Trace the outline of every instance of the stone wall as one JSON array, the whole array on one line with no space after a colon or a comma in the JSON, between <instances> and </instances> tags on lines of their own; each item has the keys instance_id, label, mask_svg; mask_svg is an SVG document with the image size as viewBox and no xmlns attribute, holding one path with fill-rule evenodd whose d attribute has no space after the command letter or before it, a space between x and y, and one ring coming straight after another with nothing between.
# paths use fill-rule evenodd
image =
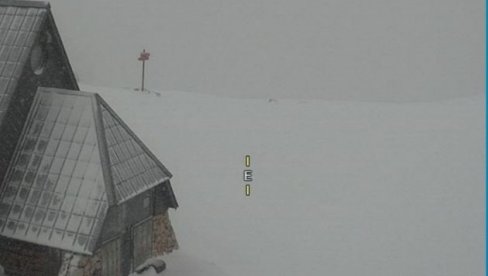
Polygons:
<instances>
[{"instance_id":1,"label":"stone wall","mask_svg":"<svg viewBox=\"0 0 488 276\"><path fill-rule=\"evenodd\" d=\"M101 252L104 248L100 248L95 254L94 256L86 256L70 253L65 253L63 257L63 261L60 269L59 276L96 276L101 275L103 261ZM152 256L159 256L170 253L174 250L178 249L178 245L174 231L170 222L168 212L164 212L164 213L153 217L153 235ZM130 263L130 260L119 260L121 264L126 263ZM131 256L130 251L129 254L121 254L121 256Z\"/></svg>"},{"instance_id":2,"label":"stone wall","mask_svg":"<svg viewBox=\"0 0 488 276\"><path fill-rule=\"evenodd\" d=\"M163 255L171 252L179 248L174 231L169 218L168 212L167 211L162 214L158 215L153 218L153 251L152 256L158 256Z\"/></svg>"},{"instance_id":3,"label":"stone wall","mask_svg":"<svg viewBox=\"0 0 488 276\"><path fill-rule=\"evenodd\" d=\"M8 271L15 271L15 273L9 274L10 276L19 275L51 276L57 274L60 276L97 276L101 275L102 269L102 253L103 248L98 249L93 256L87 256L48 248L27 243L14 241L0 238L0 264ZM170 253L174 250L178 249L178 243L167 211L159 215L153 217L153 234L152 255L155 257ZM120 260L119 263L130 262L130 260Z\"/></svg>"},{"instance_id":4,"label":"stone wall","mask_svg":"<svg viewBox=\"0 0 488 276\"><path fill-rule=\"evenodd\" d=\"M60 262L60 255L58 251L54 249L14 240L4 238L0 238L0 263L4 268L6 273L11 276L20 275L31 276L29 275L41 276L45 275L50 276L54 274L59 270Z\"/></svg>"},{"instance_id":5,"label":"stone wall","mask_svg":"<svg viewBox=\"0 0 488 276\"><path fill-rule=\"evenodd\" d=\"M101 275L101 259L98 253L92 256L83 256L78 254L72 253L65 253L63 257L62 263L58 276L96 276Z\"/></svg>"}]
</instances>

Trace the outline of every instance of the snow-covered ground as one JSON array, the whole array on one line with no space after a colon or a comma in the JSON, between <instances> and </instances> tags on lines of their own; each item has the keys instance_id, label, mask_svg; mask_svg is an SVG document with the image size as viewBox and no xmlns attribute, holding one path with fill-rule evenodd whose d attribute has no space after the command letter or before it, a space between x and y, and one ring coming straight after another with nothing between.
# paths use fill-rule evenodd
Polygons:
<instances>
[{"instance_id":1,"label":"snow-covered ground","mask_svg":"<svg viewBox=\"0 0 488 276\"><path fill-rule=\"evenodd\" d=\"M88 83L113 87L131 87L140 81L140 64L136 59L143 48L152 53L146 67L148 79L147 87L235 97L257 97L340 100L370 100L395 101L430 100L475 94L485 90L485 1L433 0L426 1L350 0L229 0L146 0L142 2L131 0L51 0L52 11L72 65L79 79Z\"/></svg>"},{"instance_id":2,"label":"snow-covered ground","mask_svg":"<svg viewBox=\"0 0 488 276\"><path fill-rule=\"evenodd\" d=\"M181 208L170 213L181 249L165 257L168 267L163 275L178 276L361 275L382 276L400 275L433 276L484 275L485 162L484 95L425 103L374 103L285 100L231 99L180 92L162 92L162 96L82 85L82 90L100 93L115 110L174 174L173 186ZM251 154L254 174L251 197L245 197L242 176L245 154Z\"/></svg>"}]
</instances>

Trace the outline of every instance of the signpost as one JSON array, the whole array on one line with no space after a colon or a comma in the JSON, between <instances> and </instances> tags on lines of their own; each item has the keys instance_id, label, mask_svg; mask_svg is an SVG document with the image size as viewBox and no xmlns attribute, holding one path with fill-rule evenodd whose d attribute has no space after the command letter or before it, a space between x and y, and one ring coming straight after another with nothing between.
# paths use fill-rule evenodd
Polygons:
<instances>
[{"instance_id":1,"label":"signpost","mask_svg":"<svg viewBox=\"0 0 488 276\"><path fill-rule=\"evenodd\" d=\"M140 55L138 59L140 61L142 61L142 77L141 88L141 92L144 92L144 87L145 69L145 61L149 59L150 53L145 51L145 49L144 48Z\"/></svg>"}]
</instances>

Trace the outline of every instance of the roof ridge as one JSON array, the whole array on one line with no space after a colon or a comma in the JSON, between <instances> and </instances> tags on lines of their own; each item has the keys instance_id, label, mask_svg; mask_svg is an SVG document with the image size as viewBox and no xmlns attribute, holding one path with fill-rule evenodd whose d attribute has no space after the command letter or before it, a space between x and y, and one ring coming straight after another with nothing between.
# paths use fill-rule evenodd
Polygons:
<instances>
[{"instance_id":1,"label":"roof ridge","mask_svg":"<svg viewBox=\"0 0 488 276\"><path fill-rule=\"evenodd\" d=\"M103 105L106 109L117 121L123 128L139 145L158 166L164 172L170 177L168 178L172 178L172 174L171 173L145 144L130 128L110 106L101 96L97 94L99 100L99 104Z\"/></svg>"},{"instance_id":2,"label":"roof ridge","mask_svg":"<svg viewBox=\"0 0 488 276\"><path fill-rule=\"evenodd\" d=\"M117 204L117 199L115 193L115 189L113 181L113 177L111 168L110 163L111 162L106 139L105 128L101 112L100 103L101 98L98 94L94 94L92 102L92 109L94 113L95 126L97 134L97 138L99 154L102 168L102 172L105 184L105 190L107 195L108 201L111 206Z\"/></svg>"},{"instance_id":3,"label":"roof ridge","mask_svg":"<svg viewBox=\"0 0 488 276\"><path fill-rule=\"evenodd\" d=\"M51 87L47 87L41 86L42 87L38 87L38 90L45 92L61 94L74 95L83 96L92 97L99 94L94 92L90 92L77 90L73 90L62 88Z\"/></svg>"},{"instance_id":4,"label":"roof ridge","mask_svg":"<svg viewBox=\"0 0 488 276\"><path fill-rule=\"evenodd\" d=\"M148 158L152 161L156 168L160 170L163 174L165 178L158 178L155 182L147 184L143 188L133 192L131 195L124 195L120 194L120 190L115 187L116 183L112 180L112 185L114 185L114 193L117 203L120 204L139 194L152 188L160 184L165 183L169 188L168 192L171 200L172 207L176 208L178 205L177 201L171 186L168 181L172 178L172 174L159 159L132 130L118 115L110 106L101 96L97 94L96 97L99 106L103 108L112 118L140 148L147 158ZM110 168L109 168L111 176L113 176L113 167L111 161L110 164ZM107 155L109 162L110 160L110 155L107 151ZM107 130L104 128L103 133ZM107 140L104 141L106 144Z\"/></svg>"},{"instance_id":5,"label":"roof ridge","mask_svg":"<svg viewBox=\"0 0 488 276\"><path fill-rule=\"evenodd\" d=\"M49 9L51 7L50 6L49 2L45 1L40 1L20 0L0 0L0 6L8 6L27 7L45 8Z\"/></svg>"}]
</instances>

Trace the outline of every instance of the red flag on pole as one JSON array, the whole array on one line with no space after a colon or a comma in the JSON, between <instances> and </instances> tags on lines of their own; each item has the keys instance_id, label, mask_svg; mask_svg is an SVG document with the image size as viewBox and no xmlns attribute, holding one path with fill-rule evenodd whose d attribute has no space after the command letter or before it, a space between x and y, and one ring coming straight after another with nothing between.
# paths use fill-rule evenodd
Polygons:
<instances>
[{"instance_id":1,"label":"red flag on pole","mask_svg":"<svg viewBox=\"0 0 488 276\"><path fill-rule=\"evenodd\" d=\"M150 53L145 51L145 50L144 48L143 52L140 53L140 57L137 59L140 61L144 61L149 59Z\"/></svg>"},{"instance_id":2,"label":"red flag on pole","mask_svg":"<svg viewBox=\"0 0 488 276\"><path fill-rule=\"evenodd\" d=\"M150 53L145 51L145 49L144 48L140 55L138 59L140 61L142 61L142 73L141 88L142 93L145 89L144 90L144 85L145 67L145 61L149 59Z\"/></svg>"}]
</instances>

